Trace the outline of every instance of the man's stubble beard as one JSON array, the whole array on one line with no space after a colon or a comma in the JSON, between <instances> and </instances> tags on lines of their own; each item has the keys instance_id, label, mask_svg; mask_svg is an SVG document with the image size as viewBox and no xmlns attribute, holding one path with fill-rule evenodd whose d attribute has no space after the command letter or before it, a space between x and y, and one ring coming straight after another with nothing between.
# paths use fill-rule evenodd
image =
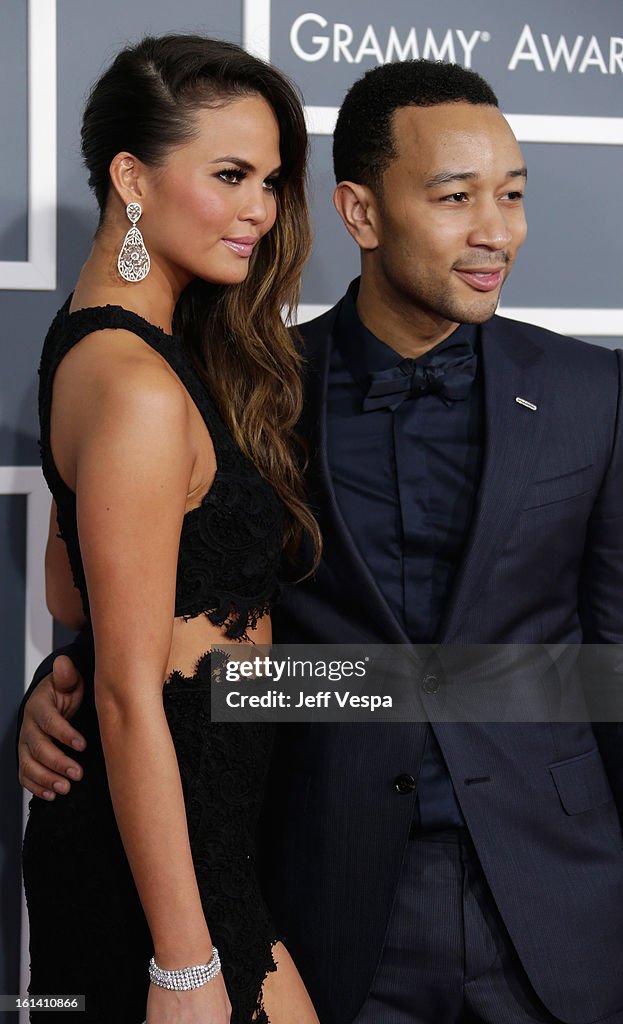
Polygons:
<instances>
[{"instance_id":1,"label":"man's stubble beard","mask_svg":"<svg viewBox=\"0 0 623 1024\"><path fill-rule=\"evenodd\" d=\"M472 301L459 299L450 288L438 289L434 287L432 281L429 286L415 292L411 281L411 288L408 283L399 288L408 304L415 304L423 311L452 323L481 324L489 320L496 310L500 300L501 289L493 295L487 296L483 295L480 300L476 299Z\"/></svg>"},{"instance_id":2,"label":"man's stubble beard","mask_svg":"<svg viewBox=\"0 0 623 1024\"><path fill-rule=\"evenodd\" d=\"M500 295L498 292L494 298L491 298L488 302L460 303L456 299L453 303L448 295L448 302L444 309L439 311L445 318L457 323L472 324L482 324L491 318L495 313L499 303Z\"/></svg>"}]
</instances>

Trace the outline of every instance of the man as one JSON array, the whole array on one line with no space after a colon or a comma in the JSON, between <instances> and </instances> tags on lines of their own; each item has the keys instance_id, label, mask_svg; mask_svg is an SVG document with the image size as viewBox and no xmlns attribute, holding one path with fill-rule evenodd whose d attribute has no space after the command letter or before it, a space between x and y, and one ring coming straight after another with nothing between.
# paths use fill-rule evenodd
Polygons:
<instances>
[{"instance_id":1,"label":"man","mask_svg":"<svg viewBox=\"0 0 623 1024\"><path fill-rule=\"evenodd\" d=\"M524 235L525 161L491 90L480 77L457 66L416 61L378 67L354 85L342 106L335 133L336 208L361 252L361 278L331 311L302 328L308 372L304 427L313 455L308 484L326 544L316 577L287 590L274 629L283 641L416 644L619 644L623 638L623 454L622 363L616 353L492 316ZM623 758L618 725L540 724L310 725L285 734L275 774L285 807L274 800L267 880L278 922L325 1024L521 1024L528 1021L623 1023L623 844L615 799L623 811ZM72 762L48 741L46 732L70 744L76 733L52 708L49 677L28 706L21 739L22 781L34 792L70 785L64 778ZM430 713L446 682L423 654L418 675ZM579 677L572 674L564 683L574 699ZM75 677L64 663L69 691Z\"/></svg>"}]
</instances>

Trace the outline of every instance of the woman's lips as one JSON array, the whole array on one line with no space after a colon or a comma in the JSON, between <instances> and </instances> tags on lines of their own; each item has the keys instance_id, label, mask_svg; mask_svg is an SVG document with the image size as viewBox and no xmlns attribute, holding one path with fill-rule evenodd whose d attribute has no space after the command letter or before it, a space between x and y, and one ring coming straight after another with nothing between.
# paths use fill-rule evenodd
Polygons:
<instances>
[{"instance_id":1,"label":"woman's lips","mask_svg":"<svg viewBox=\"0 0 623 1024\"><path fill-rule=\"evenodd\" d=\"M222 239L223 243L233 251L242 257L247 258L251 255L254 247L258 240L256 237L245 238L232 238Z\"/></svg>"},{"instance_id":2,"label":"woman's lips","mask_svg":"<svg viewBox=\"0 0 623 1024\"><path fill-rule=\"evenodd\" d=\"M494 290L500 286L503 276L503 269L492 270L475 270L471 271L455 269L455 273L470 286L476 290L485 292Z\"/></svg>"}]
</instances>

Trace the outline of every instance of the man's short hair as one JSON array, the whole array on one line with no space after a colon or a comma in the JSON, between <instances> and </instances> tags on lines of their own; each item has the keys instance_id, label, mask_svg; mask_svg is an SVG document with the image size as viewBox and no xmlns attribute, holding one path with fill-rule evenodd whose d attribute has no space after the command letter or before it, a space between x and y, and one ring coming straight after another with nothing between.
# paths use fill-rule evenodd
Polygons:
<instances>
[{"instance_id":1,"label":"man's short hair","mask_svg":"<svg viewBox=\"0 0 623 1024\"><path fill-rule=\"evenodd\" d=\"M350 88L340 109L334 134L333 149L334 170L337 182L347 180L367 185L377 191L381 190L383 174L389 164L397 155L392 130L392 116L397 109L409 106L422 106L426 107L455 102L499 106L497 97L489 85L480 75L457 64L419 59L382 65L369 71Z\"/></svg>"}]
</instances>

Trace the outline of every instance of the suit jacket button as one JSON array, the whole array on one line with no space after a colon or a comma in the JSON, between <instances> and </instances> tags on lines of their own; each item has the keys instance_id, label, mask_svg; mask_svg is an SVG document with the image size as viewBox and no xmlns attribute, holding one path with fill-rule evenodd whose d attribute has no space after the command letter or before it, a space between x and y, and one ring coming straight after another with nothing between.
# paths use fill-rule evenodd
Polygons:
<instances>
[{"instance_id":1,"label":"suit jacket button","mask_svg":"<svg viewBox=\"0 0 623 1024\"><path fill-rule=\"evenodd\" d=\"M433 674L426 674L422 681L422 689L428 694L434 694L439 688L439 681L437 676Z\"/></svg>"},{"instance_id":2,"label":"suit jacket button","mask_svg":"<svg viewBox=\"0 0 623 1024\"><path fill-rule=\"evenodd\" d=\"M411 774L401 774L395 778L394 783L396 790L401 794L406 794L414 792L416 788L416 780Z\"/></svg>"}]
</instances>

